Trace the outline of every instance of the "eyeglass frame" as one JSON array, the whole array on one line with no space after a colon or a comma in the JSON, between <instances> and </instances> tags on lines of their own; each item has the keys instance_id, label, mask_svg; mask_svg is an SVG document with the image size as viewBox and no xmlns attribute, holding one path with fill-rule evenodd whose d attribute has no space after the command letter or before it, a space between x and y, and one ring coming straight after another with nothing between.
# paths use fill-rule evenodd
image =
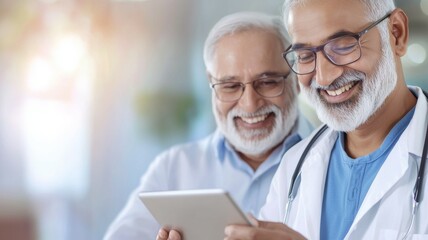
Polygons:
<instances>
[{"instance_id":1,"label":"eyeglass frame","mask_svg":"<svg viewBox=\"0 0 428 240\"><path fill-rule=\"evenodd\" d=\"M281 75L273 75L265 76L246 82L232 82L238 84L241 86L241 93L239 97L235 100L230 100L228 101L220 99L215 88L216 85L219 85L227 83L231 83L230 81L228 82L218 82L214 83L210 82L209 84L211 89L213 90L216 97L216 98L222 102L228 102L230 103L239 101L243 95L247 84L251 84L255 92L260 96L264 98L274 98L279 96L283 94L284 93L285 85L285 81L290 77L291 73L290 71L289 73ZM259 93L254 86L254 83L260 80L266 79L270 79L268 78L281 78L282 83L283 81L283 86L281 91L277 95L271 96L265 96ZM214 80L218 81L217 79L211 76L210 75L210 79L214 79Z\"/></svg>"},{"instance_id":2,"label":"eyeglass frame","mask_svg":"<svg viewBox=\"0 0 428 240\"><path fill-rule=\"evenodd\" d=\"M293 72L299 75L304 75L312 73L316 70L316 66L317 52L321 51L328 61L337 66L343 66L351 64L357 61L361 58L362 54L361 48L361 44L360 40L363 35L380 23L386 19L390 17L393 11L391 11L378 20L374 22L367 27L361 31L357 33L346 33L341 36L336 37L328 41L321 45L313 47L304 47L300 48L292 49L293 45L291 45L281 54L290 68ZM345 64L338 64L333 61L325 52L324 48L326 45L343 37L353 37L357 40L359 49L360 50L359 57L353 61ZM286 56L296 50L307 50L311 51L314 55L314 67L312 71L305 73L299 73L294 70L293 67L294 64L289 63Z\"/></svg>"}]
</instances>

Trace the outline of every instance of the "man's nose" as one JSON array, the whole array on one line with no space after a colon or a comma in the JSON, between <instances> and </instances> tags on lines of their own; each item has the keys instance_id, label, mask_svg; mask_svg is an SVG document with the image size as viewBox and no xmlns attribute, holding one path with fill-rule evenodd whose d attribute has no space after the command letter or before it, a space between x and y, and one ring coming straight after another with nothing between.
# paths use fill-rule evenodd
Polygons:
<instances>
[{"instance_id":1,"label":"man's nose","mask_svg":"<svg viewBox=\"0 0 428 240\"><path fill-rule=\"evenodd\" d=\"M328 86L343 74L343 68L342 66L338 66L332 63L323 53L319 52L318 51L316 61L315 78L316 82L321 86Z\"/></svg>"},{"instance_id":2,"label":"man's nose","mask_svg":"<svg viewBox=\"0 0 428 240\"><path fill-rule=\"evenodd\" d=\"M246 112L252 113L253 112L257 111L264 103L264 98L258 94L251 83L250 84L246 84L241 97L239 100L238 104L240 108Z\"/></svg>"}]
</instances>

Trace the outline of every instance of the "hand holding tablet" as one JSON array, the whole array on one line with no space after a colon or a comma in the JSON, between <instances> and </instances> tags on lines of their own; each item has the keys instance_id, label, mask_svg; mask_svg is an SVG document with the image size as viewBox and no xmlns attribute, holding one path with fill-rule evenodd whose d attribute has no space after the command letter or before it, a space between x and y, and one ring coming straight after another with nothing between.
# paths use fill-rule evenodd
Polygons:
<instances>
[{"instance_id":1,"label":"hand holding tablet","mask_svg":"<svg viewBox=\"0 0 428 240\"><path fill-rule=\"evenodd\" d=\"M224 230L227 225L236 224L251 225L250 221L226 191L219 189L211 189L207 190L166 191L162 192L148 192L140 193L139 197L154 217L162 226L166 226L172 229L176 229L180 231L184 240L218 240L224 238Z\"/></svg>"}]
</instances>

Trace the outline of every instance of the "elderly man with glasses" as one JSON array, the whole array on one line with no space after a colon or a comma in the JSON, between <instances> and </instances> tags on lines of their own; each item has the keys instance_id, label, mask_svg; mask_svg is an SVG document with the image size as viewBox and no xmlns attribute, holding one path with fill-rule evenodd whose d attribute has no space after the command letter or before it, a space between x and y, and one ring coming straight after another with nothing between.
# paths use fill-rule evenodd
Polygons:
<instances>
[{"instance_id":1,"label":"elderly man with glasses","mask_svg":"<svg viewBox=\"0 0 428 240\"><path fill-rule=\"evenodd\" d=\"M347 239L351 240L370 239L428 239L428 189L426 167L428 144L428 111L427 94L419 87L407 86L400 58L405 54L409 36L408 19L403 10L395 7L393 0L286 0L284 7L284 18L293 43L282 55L292 70L297 74L302 92L315 107L320 120L326 124L308 138L303 140L287 152L273 180L266 204L261 211L260 217L266 221L254 221L254 227L230 225L225 230L227 240L271 239L321 239L326 240Z\"/></svg>"},{"instance_id":2,"label":"elderly man with glasses","mask_svg":"<svg viewBox=\"0 0 428 240\"><path fill-rule=\"evenodd\" d=\"M106 235L105 240L148 239L155 239L160 227L138 198L138 192L173 190L220 188L229 192L244 211L257 215L265 200L273 176L284 153L312 130L309 123L298 114L298 85L295 76L280 54L289 46L283 24L279 18L257 13L236 13L223 18L214 26L205 42L204 57L209 83L212 89L212 103L213 111L218 128L213 134L199 141L173 147L157 157L143 177L140 185L131 195L127 205L110 227Z\"/></svg>"}]
</instances>

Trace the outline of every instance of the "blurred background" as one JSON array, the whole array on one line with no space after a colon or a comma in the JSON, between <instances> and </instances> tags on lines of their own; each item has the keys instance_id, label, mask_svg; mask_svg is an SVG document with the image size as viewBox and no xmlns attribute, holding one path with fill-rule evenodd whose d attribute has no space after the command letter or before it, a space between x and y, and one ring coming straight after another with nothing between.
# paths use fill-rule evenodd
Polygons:
<instances>
[{"instance_id":1,"label":"blurred background","mask_svg":"<svg viewBox=\"0 0 428 240\"><path fill-rule=\"evenodd\" d=\"M233 12L245 10L258 11L280 15L282 0L150 0L146 1L128 0L36 0L20 1L0 0L0 239L35 240L101 239L107 227L124 205L131 191L138 185L140 177L157 154L174 144L203 137L214 129L214 121L211 113L210 96L202 58L203 43L209 30L220 17ZM411 38L408 53L403 59L407 83L428 89L428 0L401 0L396 3L406 10L410 19ZM315 125L319 123L309 106L301 99L303 111Z\"/></svg>"}]
</instances>

